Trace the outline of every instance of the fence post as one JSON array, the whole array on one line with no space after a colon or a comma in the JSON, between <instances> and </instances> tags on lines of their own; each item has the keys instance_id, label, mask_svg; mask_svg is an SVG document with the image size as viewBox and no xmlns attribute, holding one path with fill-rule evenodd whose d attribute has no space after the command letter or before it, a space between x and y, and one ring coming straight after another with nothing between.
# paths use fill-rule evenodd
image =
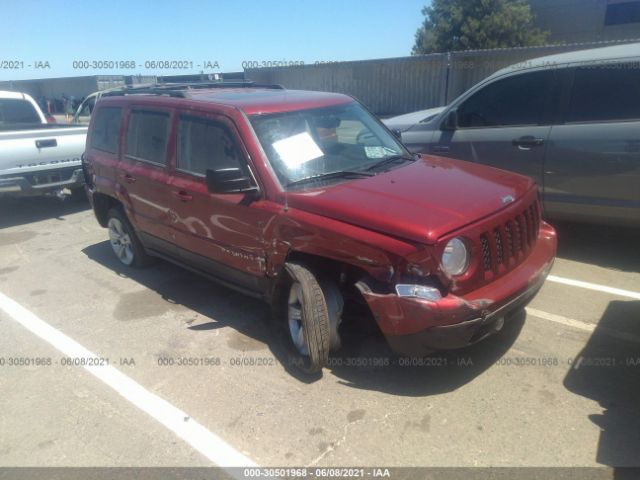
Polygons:
<instances>
[{"instance_id":1,"label":"fence post","mask_svg":"<svg viewBox=\"0 0 640 480\"><path fill-rule=\"evenodd\" d=\"M446 56L445 79L445 83L444 100L443 105L448 105L449 89L450 76L451 64L451 52L447 52Z\"/></svg>"}]
</instances>

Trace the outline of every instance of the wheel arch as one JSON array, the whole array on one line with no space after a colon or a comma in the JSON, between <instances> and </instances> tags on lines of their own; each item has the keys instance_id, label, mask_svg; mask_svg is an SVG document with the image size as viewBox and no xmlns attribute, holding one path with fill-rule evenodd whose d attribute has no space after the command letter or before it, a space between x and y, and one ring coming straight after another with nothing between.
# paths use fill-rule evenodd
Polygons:
<instances>
[{"instance_id":1,"label":"wheel arch","mask_svg":"<svg viewBox=\"0 0 640 480\"><path fill-rule=\"evenodd\" d=\"M103 228L107 228L108 213L111 208L118 207L124 208L123 204L118 200L108 195L101 193L93 193L93 206L94 212L98 222Z\"/></svg>"}]
</instances>

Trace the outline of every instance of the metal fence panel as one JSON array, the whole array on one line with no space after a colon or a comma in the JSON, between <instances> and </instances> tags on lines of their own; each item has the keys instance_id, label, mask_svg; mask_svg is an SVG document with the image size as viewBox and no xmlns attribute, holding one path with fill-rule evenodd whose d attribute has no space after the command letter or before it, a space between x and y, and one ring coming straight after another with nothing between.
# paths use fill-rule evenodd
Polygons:
<instances>
[{"instance_id":1,"label":"metal fence panel","mask_svg":"<svg viewBox=\"0 0 640 480\"><path fill-rule=\"evenodd\" d=\"M356 97L378 115L392 115L441 104L444 100L446 80L446 55L435 54L422 56L351 62L285 67L250 69L246 70L246 77L257 82L283 84L286 88L334 92L347 94Z\"/></svg>"},{"instance_id":2,"label":"metal fence panel","mask_svg":"<svg viewBox=\"0 0 640 480\"><path fill-rule=\"evenodd\" d=\"M382 116L395 115L447 104L474 85L500 69L530 59L563 52L607 46L615 44L632 42L637 40L602 42L505 49L455 52L407 57L286 67L258 68L244 70L246 78L261 83L273 83L282 84L287 88L344 93L356 97L376 114Z\"/></svg>"}]
</instances>

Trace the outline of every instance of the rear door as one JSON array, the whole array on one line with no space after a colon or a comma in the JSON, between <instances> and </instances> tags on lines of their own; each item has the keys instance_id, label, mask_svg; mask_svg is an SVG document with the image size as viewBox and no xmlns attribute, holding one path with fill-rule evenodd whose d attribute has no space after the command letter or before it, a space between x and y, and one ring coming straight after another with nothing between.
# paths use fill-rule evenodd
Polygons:
<instances>
[{"instance_id":1,"label":"rear door","mask_svg":"<svg viewBox=\"0 0 640 480\"><path fill-rule=\"evenodd\" d=\"M545 163L544 198L545 207L549 215L561 218L640 226L640 71L638 62L615 62L577 68L570 71L573 75L572 90L567 99L563 123L552 127Z\"/></svg>"},{"instance_id":2,"label":"rear door","mask_svg":"<svg viewBox=\"0 0 640 480\"><path fill-rule=\"evenodd\" d=\"M175 169L171 186L172 220L180 255L185 262L223 280L252 291L260 291L265 272L265 249L263 243L263 231L273 214L252 206L252 199L245 194L237 193L213 194L208 191L206 180L206 169L240 168L248 172L247 154L234 123L225 116L201 113L180 112L176 119Z\"/></svg>"},{"instance_id":3,"label":"rear door","mask_svg":"<svg viewBox=\"0 0 640 480\"><path fill-rule=\"evenodd\" d=\"M437 131L433 139L430 153L480 163L530 176L541 185L542 179L544 152L556 101L557 91L556 74L552 69L533 72L523 73L496 80L480 88L457 105L458 125L455 130Z\"/></svg>"},{"instance_id":4,"label":"rear door","mask_svg":"<svg viewBox=\"0 0 640 480\"><path fill-rule=\"evenodd\" d=\"M117 180L120 192L130 209L129 217L138 231L141 239L146 246L169 254L175 254L174 241L170 227L169 210L170 212L169 175L167 164L171 121L171 110L164 108L142 107L132 106L128 111L123 153L119 166Z\"/></svg>"}]
</instances>

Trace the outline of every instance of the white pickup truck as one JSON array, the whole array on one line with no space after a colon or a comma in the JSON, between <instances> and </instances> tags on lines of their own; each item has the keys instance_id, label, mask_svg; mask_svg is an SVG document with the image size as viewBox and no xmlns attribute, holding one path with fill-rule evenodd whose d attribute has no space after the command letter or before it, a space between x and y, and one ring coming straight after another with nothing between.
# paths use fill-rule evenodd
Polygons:
<instances>
[{"instance_id":1,"label":"white pickup truck","mask_svg":"<svg viewBox=\"0 0 640 480\"><path fill-rule=\"evenodd\" d=\"M81 158L85 148L87 126L48 123L47 119L33 98L26 94L14 92L0 91L0 196L38 195L51 193L60 194L65 189L69 189L72 196L83 197L84 178L82 173Z\"/></svg>"}]
</instances>

